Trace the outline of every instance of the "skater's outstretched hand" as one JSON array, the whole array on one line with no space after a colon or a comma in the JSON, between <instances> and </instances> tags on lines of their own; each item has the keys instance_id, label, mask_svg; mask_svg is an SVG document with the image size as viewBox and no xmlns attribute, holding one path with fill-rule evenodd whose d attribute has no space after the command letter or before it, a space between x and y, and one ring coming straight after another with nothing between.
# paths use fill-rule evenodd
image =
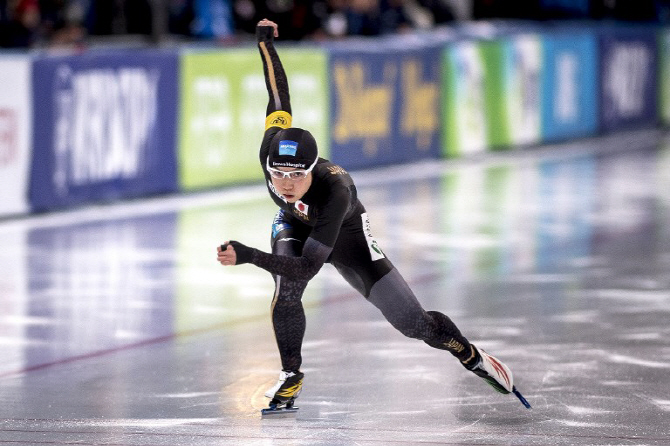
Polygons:
<instances>
[{"instance_id":1,"label":"skater's outstretched hand","mask_svg":"<svg viewBox=\"0 0 670 446\"><path fill-rule=\"evenodd\" d=\"M233 246L227 241L222 245L217 247L217 260L223 265L225 266L236 265L237 255Z\"/></svg>"},{"instance_id":2,"label":"skater's outstretched hand","mask_svg":"<svg viewBox=\"0 0 670 446\"><path fill-rule=\"evenodd\" d=\"M227 241L222 245L217 247L217 259L223 266L237 265L251 262L254 254L255 249L236 241L232 240L231 241Z\"/></svg>"},{"instance_id":3,"label":"skater's outstretched hand","mask_svg":"<svg viewBox=\"0 0 670 446\"><path fill-rule=\"evenodd\" d=\"M259 27L270 26L274 28L274 37L277 38L278 36L278 25L274 22L270 20L266 19L263 19L258 22L257 27Z\"/></svg>"}]
</instances>

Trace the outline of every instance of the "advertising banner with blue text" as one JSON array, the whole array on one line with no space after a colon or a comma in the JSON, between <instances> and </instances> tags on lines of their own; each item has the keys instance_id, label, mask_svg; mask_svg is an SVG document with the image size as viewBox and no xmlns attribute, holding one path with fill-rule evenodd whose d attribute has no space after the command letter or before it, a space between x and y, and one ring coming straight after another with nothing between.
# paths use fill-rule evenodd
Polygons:
<instances>
[{"instance_id":1,"label":"advertising banner with blue text","mask_svg":"<svg viewBox=\"0 0 670 446\"><path fill-rule=\"evenodd\" d=\"M98 51L75 56L47 57L36 61L33 77L34 85L34 149L30 199L34 210L40 211L99 201L120 199L173 191L177 190L176 153L177 56L175 52L140 50Z\"/></svg>"},{"instance_id":2,"label":"advertising banner with blue text","mask_svg":"<svg viewBox=\"0 0 670 446\"><path fill-rule=\"evenodd\" d=\"M657 62L658 58L656 34L653 28L633 29L612 28L601 32L600 41L600 83L600 127L602 131L607 132L653 125L657 123Z\"/></svg>"},{"instance_id":3,"label":"advertising banner with blue text","mask_svg":"<svg viewBox=\"0 0 670 446\"><path fill-rule=\"evenodd\" d=\"M596 36L592 33L582 31L553 33L543 35L543 53L542 88L543 92L542 109L542 133L544 141L553 141L570 138L594 135L598 130L598 49Z\"/></svg>"},{"instance_id":4,"label":"advertising banner with blue text","mask_svg":"<svg viewBox=\"0 0 670 446\"><path fill-rule=\"evenodd\" d=\"M31 57L14 55L0 57L0 197L0 217L10 215L16 215L25 213L29 210L28 199L29 172L32 138L31 103Z\"/></svg>"},{"instance_id":5,"label":"advertising banner with blue text","mask_svg":"<svg viewBox=\"0 0 670 446\"><path fill-rule=\"evenodd\" d=\"M441 152L439 139L440 117L440 48L428 46L410 49L358 50L333 49L330 60L331 122L331 160L348 169L363 168L439 157Z\"/></svg>"}]
</instances>

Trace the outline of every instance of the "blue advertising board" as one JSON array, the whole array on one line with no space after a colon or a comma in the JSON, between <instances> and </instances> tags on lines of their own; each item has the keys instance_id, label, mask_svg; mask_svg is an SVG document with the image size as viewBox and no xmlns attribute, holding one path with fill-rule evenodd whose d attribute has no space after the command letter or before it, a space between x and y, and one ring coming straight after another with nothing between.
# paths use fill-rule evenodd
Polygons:
<instances>
[{"instance_id":1,"label":"blue advertising board","mask_svg":"<svg viewBox=\"0 0 670 446\"><path fill-rule=\"evenodd\" d=\"M504 125L508 128L510 142L512 146L535 144L539 142L541 137L541 105L543 93L540 80L542 71L541 44L540 34L530 33L524 33L507 38L502 46L503 56L503 86L502 97L505 108L504 119ZM495 146L497 141L492 141Z\"/></svg>"},{"instance_id":2,"label":"blue advertising board","mask_svg":"<svg viewBox=\"0 0 670 446\"><path fill-rule=\"evenodd\" d=\"M542 104L542 136L545 141L554 141L568 138L594 135L598 130L598 48L596 36L591 32L545 33L542 38L543 53L542 90L544 92Z\"/></svg>"},{"instance_id":3,"label":"blue advertising board","mask_svg":"<svg viewBox=\"0 0 670 446\"><path fill-rule=\"evenodd\" d=\"M333 49L330 54L329 64L331 76L329 83L331 102L331 160L349 170L440 157L440 96L441 82L440 49L436 46L410 49L359 50L343 49Z\"/></svg>"},{"instance_id":4,"label":"blue advertising board","mask_svg":"<svg viewBox=\"0 0 670 446\"><path fill-rule=\"evenodd\" d=\"M33 72L34 130L34 146L30 192L30 200L34 212L99 201L177 191L176 147L177 53L151 50L128 50L123 51L99 51L73 56L48 57L36 60Z\"/></svg>"},{"instance_id":5,"label":"blue advertising board","mask_svg":"<svg viewBox=\"0 0 670 446\"><path fill-rule=\"evenodd\" d=\"M602 132L607 132L653 125L657 124L657 97L658 61L656 31L652 27L636 29L613 28L603 31L600 36L600 127Z\"/></svg>"}]
</instances>

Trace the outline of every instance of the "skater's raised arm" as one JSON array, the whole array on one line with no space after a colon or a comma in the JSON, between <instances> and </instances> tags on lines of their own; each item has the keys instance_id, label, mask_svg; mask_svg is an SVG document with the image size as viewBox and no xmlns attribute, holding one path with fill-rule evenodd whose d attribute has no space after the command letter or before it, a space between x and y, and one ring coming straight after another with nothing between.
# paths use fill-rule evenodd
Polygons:
<instances>
[{"instance_id":1,"label":"skater's raised arm","mask_svg":"<svg viewBox=\"0 0 670 446\"><path fill-rule=\"evenodd\" d=\"M291 110L288 81L284 69L274 46L274 38L278 36L278 29L276 23L266 19L264 19L257 23L256 33L259 49L263 65L266 86L268 91L269 97L266 113L266 129L274 126L286 128L291 126Z\"/></svg>"}]
</instances>

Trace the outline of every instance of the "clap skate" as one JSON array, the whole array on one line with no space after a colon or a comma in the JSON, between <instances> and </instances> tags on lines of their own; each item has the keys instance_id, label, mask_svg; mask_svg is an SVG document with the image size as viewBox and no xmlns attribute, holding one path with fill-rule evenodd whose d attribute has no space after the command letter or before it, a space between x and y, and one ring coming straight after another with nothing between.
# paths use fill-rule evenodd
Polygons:
<instances>
[{"instance_id":1,"label":"clap skate","mask_svg":"<svg viewBox=\"0 0 670 446\"><path fill-rule=\"evenodd\" d=\"M514 385L512 372L507 366L496 358L488 354L483 350L478 348L473 345L473 347L479 353L480 359L473 367L466 367L478 376L482 378L497 391L503 394L513 393L528 410L531 406Z\"/></svg>"},{"instance_id":2,"label":"clap skate","mask_svg":"<svg viewBox=\"0 0 670 446\"><path fill-rule=\"evenodd\" d=\"M265 394L266 397L271 398L268 408L261 410L262 415L287 414L297 412L299 408L294 406L295 400L299 395L301 391L304 374L300 372L289 372L281 371L278 382L270 389Z\"/></svg>"}]
</instances>

